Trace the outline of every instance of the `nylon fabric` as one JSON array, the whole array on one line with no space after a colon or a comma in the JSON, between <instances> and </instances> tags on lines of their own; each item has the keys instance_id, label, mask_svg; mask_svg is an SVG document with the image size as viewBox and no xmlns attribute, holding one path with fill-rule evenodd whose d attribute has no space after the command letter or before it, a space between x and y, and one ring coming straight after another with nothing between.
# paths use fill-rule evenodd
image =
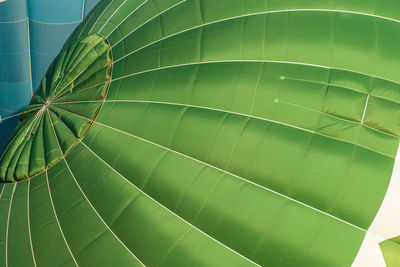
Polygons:
<instances>
[{"instance_id":1,"label":"nylon fabric","mask_svg":"<svg viewBox=\"0 0 400 267\"><path fill-rule=\"evenodd\" d=\"M397 266L400 264L400 237L396 237L391 239L390 239L380 243L380 247L382 251L386 263L388 267L392 267Z\"/></svg>"},{"instance_id":2,"label":"nylon fabric","mask_svg":"<svg viewBox=\"0 0 400 267\"><path fill-rule=\"evenodd\" d=\"M332 1L198 0L104 0L99 2L70 36L28 107L48 112L30 111L20 116L20 123L0 160L1 195L0 202L4 229L0 229L0 236L7 240L0 247L0 261L5 254L10 265L18 262L20 255L38 266L74 265L89 266L351 266L381 206L389 187L400 136L400 90L398 42L400 27L399 6L392 1L336 0ZM397 245L391 239L380 244L387 265L396 264ZM25 138L21 130L36 128L34 138ZM25 251L22 255L15 248L18 240ZM21 218L26 224L16 222L16 217L26 212ZM57 77L61 69L65 76ZM82 45L82 40L92 40Z\"/></svg>"}]
</instances>

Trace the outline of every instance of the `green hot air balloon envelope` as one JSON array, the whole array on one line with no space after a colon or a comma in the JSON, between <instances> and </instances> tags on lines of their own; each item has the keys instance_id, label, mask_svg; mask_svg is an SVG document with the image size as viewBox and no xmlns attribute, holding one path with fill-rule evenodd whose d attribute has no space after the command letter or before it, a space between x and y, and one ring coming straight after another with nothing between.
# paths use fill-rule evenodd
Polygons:
<instances>
[{"instance_id":1,"label":"green hot air balloon envelope","mask_svg":"<svg viewBox=\"0 0 400 267\"><path fill-rule=\"evenodd\" d=\"M374 2L337 0L329 3L312 1L178 0L109 0L100 2L70 37L47 73L0 158L0 224L6 227L0 228L0 263L6 266L56 266L60 265L101 266L382 266L396 264L397 237L400 232L394 201L399 194L396 158L400 133L400 81L398 77L397 38L400 26L394 4L389 1Z\"/></svg>"}]
</instances>

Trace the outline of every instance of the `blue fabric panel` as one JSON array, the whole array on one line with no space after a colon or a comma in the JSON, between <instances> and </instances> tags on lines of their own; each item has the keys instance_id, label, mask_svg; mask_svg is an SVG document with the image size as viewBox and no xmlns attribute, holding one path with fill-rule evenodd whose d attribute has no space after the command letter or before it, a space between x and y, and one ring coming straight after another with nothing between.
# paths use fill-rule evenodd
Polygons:
<instances>
[{"instance_id":1,"label":"blue fabric panel","mask_svg":"<svg viewBox=\"0 0 400 267\"><path fill-rule=\"evenodd\" d=\"M60 0L56 1L52 0L28 0L28 6L30 19L37 21L43 22L62 23L77 22L82 20L83 0L66 0L62 1Z\"/></svg>"},{"instance_id":2,"label":"blue fabric panel","mask_svg":"<svg viewBox=\"0 0 400 267\"><path fill-rule=\"evenodd\" d=\"M27 19L28 15L26 0L11 0L3 2L0 2L0 22L13 22L20 21L26 19Z\"/></svg>"},{"instance_id":3,"label":"blue fabric panel","mask_svg":"<svg viewBox=\"0 0 400 267\"><path fill-rule=\"evenodd\" d=\"M30 81L22 83L0 83L0 147L0 151L15 127L17 123L17 117L11 118L7 118L22 111L28 104L30 100L31 96L30 89ZM26 89L29 88L29 90Z\"/></svg>"},{"instance_id":4,"label":"blue fabric panel","mask_svg":"<svg viewBox=\"0 0 400 267\"><path fill-rule=\"evenodd\" d=\"M26 90L26 88L30 87L30 81L26 82L18 83L9 83L5 84L0 82L0 117L4 118L19 112L26 107L29 103L31 96L30 90Z\"/></svg>"},{"instance_id":5,"label":"blue fabric panel","mask_svg":"<svg viewBox=\"0 0 400 267\"><path fill-rule=\"evenodd\" d=\"M23 52L15 53L10 53L0 54L0 82L8 82L12 83L25 81L30 80L29 56L28 50Z\"/></svg>"},{"instance_id":6,"label":"blue fabric panel","mask_svg":"<svg viewBox=\"0 0 400 267\"><path fill-rule=\"evenodd\" d=\"M31 44L31 55L32 75L32 79L35 81L41 80L45 74L50 64L58 53L62 47L65 41L76 27L80 23L67 23L63 24L45 23L40 23L33 21L30 22ZM49 42L48 36L51 36L51 42Z\"/></svg>"},{"instance_id":7,"label":"blue fabric panel","mask_svg":"<svg viewBox=\"0 0 400 267\"><path fill-rule=\"evenodd\" d=\"M0 23L0 53L4 54L5 53L13 53L20 52L28 50L28 28L27 19L22 21L13 23Z\"/></svg>"},{"instance_id":8,"label":"blue fabric panel","mask_svg":"<svg viewBox=\"0 0 400 267\"><path fill-rule=\"evenodd\" d=\"M62 47L65 41L70 35L74 29L78 26L80 22L60 24L39 23L34 21L30 21L31 46L31 50L37 52L49 54L58 54ZM49 36L52 39L49 42Z\"/></svg>"},{"instance_id":9,"label":"blue fabric panel","mask_svg":"<svg viewBox=\"0 0 400 267\"><path fill-rule=\"evenodd\" d=\"M39 53L35 51L31 51L32 64L32 77L33 81L40 81L43 77L45 74L47 70L49 65L50 65L54 58L57 54L47 54Z\"/></svg>"},{"instance_id":10,"label":"blue fabric panel","mask_svg":"<svg viewBox=\"0 0 400 267\"><path fill-rule=\"evenodd\" d=\"M17 123L17 118L3 119L17 113L27 105L31 96L30 68L29 59L29 29L28 14L26 0L14 0L10 1L0 2L0 94L0 151L15 127Z\"/></svg>"}]
</instances>

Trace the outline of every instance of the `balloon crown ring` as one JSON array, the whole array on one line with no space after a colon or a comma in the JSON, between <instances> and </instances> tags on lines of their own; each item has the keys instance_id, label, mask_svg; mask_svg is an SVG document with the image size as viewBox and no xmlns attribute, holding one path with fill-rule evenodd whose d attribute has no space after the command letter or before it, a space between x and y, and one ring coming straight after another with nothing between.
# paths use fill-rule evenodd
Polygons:
<instances>
[{"instance_id":1,"label":"balloon crown ring","mask_svg":"<svg viewBox=\"0 0 400 267\"><path fill-rule=\"evenodd\" d=\"M43 172L67 155L86 133L92 124L103 104L111 81L112 65L112 56L110 44L105 38L97 34L92 34L77 40L69 46L64 48L54 60L36 92L33 96L29 105L19 117L17 126L7 143L3 152L0 156L0 182L16 182L31 178Z\"/></svg>"}]
</instances>

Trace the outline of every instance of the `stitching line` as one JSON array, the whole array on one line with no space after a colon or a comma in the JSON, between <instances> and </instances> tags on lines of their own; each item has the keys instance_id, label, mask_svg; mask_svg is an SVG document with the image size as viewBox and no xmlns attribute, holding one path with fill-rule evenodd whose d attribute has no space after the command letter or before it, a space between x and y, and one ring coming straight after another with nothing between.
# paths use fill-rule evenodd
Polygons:
<instances>
[{"instance_id":1,"label":"stitching line","mask_svg":"<svg viewBox=\"0 0 400 267\"><path fill-rule=\"evenodd\" d=\"M30 206L29 202L30 194L30 179L28 180L27 193L27 219L28 229L29 237L31 252L33 260L34 266L36 267L36 261L33 248L33 244L31 232L30 219L30 210L29 212Z\"/></svg>"},{"instance_id":2,"label":"stitching line","mask_svg":"<svg viewBox=\"0 0 400 267\"><path fill-rule=\"evenodd\" d=\"M14 184L14 185L11 196L10 201L8 213L7 223L6 230L5 250L5 259L6 267L8 267L8 241L9 229L10 217L11 213L12 205L13 200L15 191L17 184Z\"/></svg>"}]
</instances>

